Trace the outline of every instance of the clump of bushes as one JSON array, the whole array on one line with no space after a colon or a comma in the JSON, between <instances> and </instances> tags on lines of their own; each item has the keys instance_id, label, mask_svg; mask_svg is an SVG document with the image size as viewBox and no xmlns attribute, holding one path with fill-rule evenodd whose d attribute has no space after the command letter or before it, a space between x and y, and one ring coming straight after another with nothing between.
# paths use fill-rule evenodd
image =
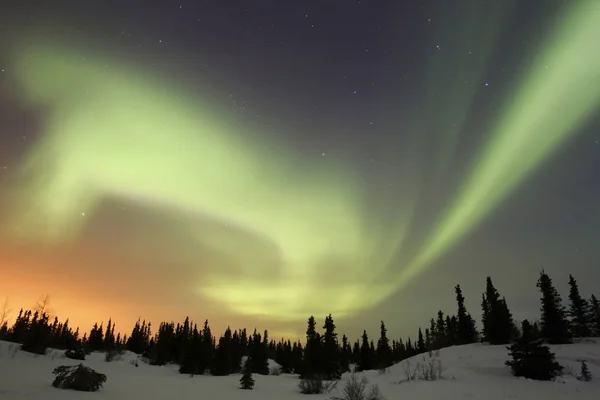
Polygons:
<instances>
[{"instance_id":1,"label":"clump of bushes","mask_svg":"<svg viewBox=\"0 0 600 400\"><path fill-rule=\"evenodd\" d=\"M332 391L337 385L338 380L330 381L324 380L321 376L317 375L311 375L313 376L308 376L300 380L299 385L300 392L303 394L326 394Z\"/></svg>"},{"instance_id":2,"label":"clump of bushes","mask_svg":"<svg viewBox=\"0 0 600 400\"><path fill-rule=\"evenodd\" d=\"M75 360L85 360L86 354L85 350L84 350L83 346L76 346L74 347L66 350L64 354L66 358L72 359Z\"/></svg>"},{"instance_id":3,"label":"clump of bushes","mask_svg":"<svg viewBox=\"0 0 600 400\"><path fill-rule=\"evenodd\" d=\"M353 373L347 381L343 390L343 397L332 397L331 400L384 400L384 398L380 391L378 386L374 384L367 391L368 384L368 380L364 375L360 379Z\"/></svg>"},{"instance_id":4,"label":"clump of bushes","mask_svg":"<svg viewBox=\"0 0 600 400\"><path fill-rule=\"evenodd\" d=\"M51 385L56 388L69 389L78 391L93 392L99 390L107 380L107 376L81 364L73 366L61 366L57 367L53 370L53 374L57 375Z\"/></svg>"},{"instance_id":5,"label":"clump of bushes","mask_svg":"<svg viewBox=\"0 0 600 400\"><path fill-rule=\"evenodd\" d=\"M125 352L123 350L115 349L110 349L112 350L107 350L105 354L105 361L107 362L118 361L122 360L123 356Z\"/></svg>"},{"instance_id":6,"label":"clump of bushes","mask_svg":"<svg viewBox=\"0 0 600 400\"><path fill-rule=\"evenodd\" d=\"M403 364L405 379L399 383L421 380L422 381L434 381L444 379L444 369L440 359L436 357L430 356L429 360L423 359L423 363L416 363L413 369L409 360L406 360Z\"/></svg>"}]
</instances>

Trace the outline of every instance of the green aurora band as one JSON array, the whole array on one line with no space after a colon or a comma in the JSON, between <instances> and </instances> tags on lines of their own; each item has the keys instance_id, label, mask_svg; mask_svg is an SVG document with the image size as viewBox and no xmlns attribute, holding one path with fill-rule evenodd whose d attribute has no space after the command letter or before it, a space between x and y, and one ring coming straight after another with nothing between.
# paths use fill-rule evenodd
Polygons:
<instances>
[{"instance_id":1,"label":"green aurora band","mask_svg":"<svg viewBox=\"0 0 600 400\"><path fill-rule=\"evenodd\" d=\"M215 266L199 273L197 292L241 314L293 320L304 319L307 314L335 313L339 318L376 305L408 283L472 230L536 168L564 143L600 104L600 52L593 51L600 36L600 3L595 0L576 1L535 62L528 77L517 92L452 205L418 255L401 269L390 266L410 215L390 219L401 232L392 232L385 241L381 232L367 232L359 180L348 168L332 165L309 164L286 147L268 142L253 131L242 134L218 109L184 91L177 91L172 83L90 52L84 54L73 49L26 40L14 47L12 68L23 100L31 106L48 109L42 137L30 150L15 176L22 187L14 195L9 222L1 228L6 236L55 244L74 242L102 202L112 198L137 202L190 216L189 232L200 243L228 256L228 263L237 266L235 274ZM207 218L235 227L240 235L231 234L231 228L207 229L197 218ZM276 251L268 252L243 240L241 232L250 233ZM399 271L384 281L373 280L373 275L390 274L389 270Z\"/></svg>"},{"instance_id":2,"label":"green aurora band","mask_svg":"<svg viewBox=\"0 0 600 400\"><path fill-rule=\"evenodd\" d=\"M34 144L19 169L17 181L25 187L16 192L10 209L13 221L4 227L10 237L53 244L73 243L103 201L114 199L131 201L161 209L168 214L188 215L187 231L205 248L220 256L219 265L208 265L212 260L186 259L186 254L171 255L191 265L200 263L197 291L238 313L284 319L305 318L307 310L324 313L333 308L340 317L373 305L395 290L393 282L367 285L379 295L366 301L360 296L372 271L367 265L386 266L393 253L393 243L382 244L364 234L358 179L348 169L333 165L328 160L307 162L287 149L250 132L244 132L213 106L181 90L175 84L90 52L84 53L34 40L16 47L13 69L24 103L48 110L41 139Z\"/></svg>"},{"instance_id":3,"label":"green aurora band","mask_svg":"<svg viewBox=\"0 0 600 400\"><path fill-rule=\"evenodd\" d=\"M424 245L422 250L398 275L398 290L455 245L472 230L503 200L508 196L554 152L570 138L578 132L578 128L600 107L600 53L597 42L600 37L600 2L593 0L574 1L534 62L527 77L507 106L499 124L492 132L490 141L473 164L470 175L456 197L454 202Z\"/></svg>"}]
</instances>

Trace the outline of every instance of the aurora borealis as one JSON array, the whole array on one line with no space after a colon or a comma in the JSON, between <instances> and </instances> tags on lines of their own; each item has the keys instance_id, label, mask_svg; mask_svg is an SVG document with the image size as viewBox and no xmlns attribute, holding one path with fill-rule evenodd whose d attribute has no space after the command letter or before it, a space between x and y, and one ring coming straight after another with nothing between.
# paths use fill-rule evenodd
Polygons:
<instances>
[{"instance_id":1,"label":"aurora borealis","mask_svg":"<svg viewBox=\"0 0 600 400\"><path fill-rule=\"evenodd\" d=\"M261 1L235 16L224 5L138 5L136 1L112 2L102 11L90 6L69 6L69 17L40 7L35 14L16 11L2 42L1 130L0 221L0 292L19 301L34 301L37 293L51 293L57 312L83 313L83 309L106 313L127 325L137 317L172 319L189 314L227 324L254 325L285 334L297 334L308 315L332 314L352 329L387 319L389 330L417 326L419 313L431 314L452 297L451 287L459 282L476 303L486 275L491 274L510 298L515 271L534 278L541 267L560 274L562 263L577 264L581 281L597 278L595 240L600 234L600 133L600 53L596 37L600 37L600 4L592 0L567 3L549 0L542 11L531 5L461 1L443 7L433 1L421 9L382 1L381 8L353 3L343 11L317 6L273 6ZM536 308L534 297L514 299L517 317ZM26 30L17 26L19 17L34 20Z\"/></svg>"}]
</instances>

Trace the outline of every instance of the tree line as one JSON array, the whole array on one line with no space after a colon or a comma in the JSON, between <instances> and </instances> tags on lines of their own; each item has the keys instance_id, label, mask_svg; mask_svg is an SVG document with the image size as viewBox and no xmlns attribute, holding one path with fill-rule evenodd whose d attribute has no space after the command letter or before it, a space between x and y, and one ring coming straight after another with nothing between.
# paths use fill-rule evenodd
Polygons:
<instances>
[{"instance_id":1,"label":"tree line","mask_svg":"<svg viewBox=\"0 0 600 400\"><path fill-rule=\"evenodd\" d=\"M491 278L487 277L481 303L481 331L465 305L465 299L459 284L454 289L456 296L456 314L446 315L440 310L425 329L419 327L415 338L389 339L384 320L380 325L379 337L375 340L364 330L360 338L351 343L345 334L339 339L333 317L327 315L320 329L314 315L307 320L306 341L272 340L267 330L261 333L254 329L251 333L246 329L233 330L229 327L218 337L213 334L207 320L201 326L187 317L183 322L161 322L154 333L150 322L138 319L129 335L115 335L115 323L109 318L107 325L95 323L90 332L80 333L79 329L71 327L68 319L61 323L56 316L51 320L46 306L32 310L21 310L11 326L5 320L0 326L0 339L22 344L21 350L44 355L47 348L63 349L75 353L88 354L93 351L103 351L111 355L127 350L142 356L152 365L178 364L181 374L210 374L219 376L242 372L242 359L246 356L248 373L270 374L269 359L275 360L281 367L281 372L298 374L302 378L339 379L344 372L384 369L413 356L450 346L481 342L497 345L517 343L526 336L526 343L537 340L552 344L566 344L578 337L600 336L600 303L594 294L589 300L580 295L578 285L573 276L569 276L569 305L565 306L550 277L542 270L536 286L542 295L539 322L524 321L520 327L514 321L506 300L494 286Z\"/></svg>"}]
</instances>

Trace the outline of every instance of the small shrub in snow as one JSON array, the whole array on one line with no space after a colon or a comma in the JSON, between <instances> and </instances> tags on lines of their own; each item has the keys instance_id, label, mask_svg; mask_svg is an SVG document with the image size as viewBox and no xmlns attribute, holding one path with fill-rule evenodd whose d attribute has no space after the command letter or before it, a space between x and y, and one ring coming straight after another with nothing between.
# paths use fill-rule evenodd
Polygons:
<instances>
[{"instance_id":1,"label":"small shrub in snow","mask_svg":"<svg viewBox=\"0 0 600 400\"><path fill-rule=\"evenodd\" d=\"M64 352L64 356L67 358L75 360L85 360L86 354L82 346L78 346L73 348L69 349Z\"/></svg>"},{"instance_id":2,"label":"small shrub in snow","mask_svg":"<svg viewBox=\"0 0 600 400\"><path fill-rule=\"evenodd\" d=\"M105 374L99 373L90 368L83 365L83 364L72 366L60 366L54 369L52 374L57 375L51 385L56 388L69 389L89 392L96 391L103 386L107 379Z\"/></svg>"},{"instance_id":3,"label":"small shrub in snow","mask_svg":"<svg viewBox=\"0 0 600 400\"><path fill-rule=\"evenodd\" d=\"M568 365L565 365L560 374L562 376L575 376L573 369L571 365L567 364Z\"/></svg>"},{"instance_id":4,"label":"small shrub in snow","mask_svg":"<svg viewBox=\"0 0 600 400\"><path fill-rule=\"evenodd\" d=\"M282 371L282 368L277 366L270 369L270 375L278 376L281 375Z\"/></svg>"},{"instance_id":5,"label":"small shrub in snow","mask_svg":"<svg viewBox=\"0 0 600 400\"><path fill-rule=\"evenodd\" d=\"M586 360L582 360L581 363L581 369L580 374L577 378L578 380L588 382L592 380L592 376L589 370L585 361Z\"/></svg>"},{"instance_id":6,"label":"small shrub in snow","mask_svg":"<svg viewBox=\"0 0 600 400\"><path fill-rule=\"evenodd\" d=\"M372 385L370 389L367 392L368 380L364 375L360 379L353 373L344 387L343 393L343 397L332 397L331 400L384 400L384 399L377 385Z\"/></svg>"},{"instance_id":7,"label":"small shrub in snow","mask_svg":"<svg viewBox=\"0 0 600 400\"><path fill-rule=\"evenodd\" d=\"M436 358L430 358L427 362L424 360L423 364L417 364L418 368L417 372L418 374L418 379L426 381L435 381L443 378L443 368L440 360Z\"/></svg>"},{"instance_id":8,"label":"small shrub in snow","mask_svg":"<svg viewBox=\"0 0 600 400\"><path fill-rule=\"evenodd\" d=\"M332 391L337 385L338 380L332 381L324 381L321 377L317 376L310 376L302 379L299 383L299 389L302 394L326 394Z\"/></svg>"},{"instance_id":9,"label":"small shrub in snow","mask_svg":"<svg viewBox=\"0 0 600 400\"><path fill-rule=\"evenodd\" d=\"M411 364L409 359L403 363L403 369L405 377L400 383L418 380L425 381L434 381L444 379L444 369L440 359L436 357L433 357L428 360L423 359L423 363L417 363L412 369Z\"/></svg>"},{"instance_id":10,"label":"small shrub in snow","mask_svg":"<svg viewBox=\"0 0 600 400\"><path fill-rule=\"evenodd\" d=\"M20 345L11 345L9 349L10 354L10 358L13 359L17 356L16 355L20 349Z\"/></svg>"},{"instance_id":11,"label":"small shrub in snow","mask_svg":"<svg viewBox=\"0 0 600 400\"><path fill-rule=\"evenodd\" d=\"M105 361L107 362L118 361L122 360L124 353L124 351L115 349L112 349L105 352Z\"/></svg>"},{"instance_id":12,"label":"small shrub in snow","mask_svg":"<svg viewBox=\"0 0 600 400\"><path fill-rule=\"evenodd\" d=\"M412 370L410 360L408 360L403 363L403 370L405 377L405 378L402 382L410 382L416 380L417 376L417 369Z\"/></svg>"}]
</instances>

